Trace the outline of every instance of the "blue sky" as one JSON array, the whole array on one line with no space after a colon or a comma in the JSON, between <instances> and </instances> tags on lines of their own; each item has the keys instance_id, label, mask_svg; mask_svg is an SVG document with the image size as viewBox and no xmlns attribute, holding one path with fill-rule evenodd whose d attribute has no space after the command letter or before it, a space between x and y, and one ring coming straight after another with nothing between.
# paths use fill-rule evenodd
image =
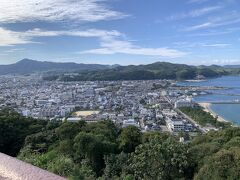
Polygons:
<instances>
[{"instance_id":1,"label":"blue sky","mask_svg":"<svg viewBox=\"0 0 240 180\"><path fill-rule=\"evenodd\" d=\"M158 61L166 61L176 63L183 63L196 65L203 64L240 64L240 53L239 49L240 39L240 0L234 0L130 0L16 0L1 0L0 9L0 64L10 64L25 58L47 61L87 63L110 64L146 64Z\"/></svg>"}]
</instances>

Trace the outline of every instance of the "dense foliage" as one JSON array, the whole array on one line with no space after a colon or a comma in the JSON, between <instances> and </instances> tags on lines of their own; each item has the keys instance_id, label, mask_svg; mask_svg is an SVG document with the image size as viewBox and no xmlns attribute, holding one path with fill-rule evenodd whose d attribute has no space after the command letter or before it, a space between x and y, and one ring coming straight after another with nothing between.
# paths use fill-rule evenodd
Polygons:
<instances>
[{"instance_id":1,"label":"dense foliage","mask_svg":"<svg viewBox=\"0 0 240 180\"><path fill-rule=\"evenodd\" d=\"M181 111L190 117L198 123L203 126L210 125L220 128L223 128L228 127L232 124L225 122L221 122L217 120L217 117L213 117L210 113L203 110L203 108L199 107L192 108L190 107L184 107L179 109L181 110Z\"/></svg>"},{"instance_id":2,"label":"dense foliage","mask_svg":"<svg viewBox=\"0 0 240 180\"><path fill-rule=\"evenodd\" d=\"M224 130L215 132L211 132L206 135L195 138L190 147L189 151L192 155L194 157L195 163L197 166L195 172L195 180L215 179L219 180L232 179L239 179L240 177L240 147L240 128L229 128Z\"/></svg>"},{"instance_id":3,"label":"dense foliage","mask_svg":"<svg viewBox=\"0 0 240 180\"><path fill-rule=\"evenodd\" d=\"M126 66L120 66L110 69L90 71L80 72L76 75L63 75L58 77L59 80L66 81L88 81L116 80L143 80L162 79L183 80L187 79L206 78L211 78L230 74L235 73L236 69L229 69L218 66L191 66L180 64L174 64L163 62L158 62L152 64L146 65L132 66L134 65ZM56 79L56 75L52 77L45 77L46 80L50 79L51 80Z\"/></svg>"},{"instance_id":4,"label":"dense foliage","mask_svg":"<svg viewBox=\"0 0 240 180\"><path fill-rule=\"evenodd\" d=\"M1 111L0 112L0 152L2 152L15 157L23 145L25 140L26 136L42 131L44 131L50 128L52 128L53 123L47 122L48 121L35 120L31 118L25 118L21 116L17 113L13 111L10 109L5 109Z\"/></svg>"},{"instance_id":5,"label":"dense foliage","mask_svg":"<svg viewBox=\"0 0 240 180\"><path fill-rule=\"evenodd\" d=\"M240 128L229 128L219 131L197 136L193 141L188 144L180 143L176 137L166 133L154 132L142 133L136 127L130 126L122 129L117 127L110 121L104 121L96 123L87 124L84 122L73 123L67 122L59 123L55 122L39 121L24 118L16 113L4 110L0 112L0 117L1 129L0 133L1 139L1 145L5 143L6 146L0 146L0 151L12 155L12 147L16 144L8 145L8 138L13 142L18 139L22 132L24 132L20 139L25 139L25 143L18 146L22 147L19 153L19 147L15 152L20 159L63 176L73 179L123 179L127 180L140 179L167 179L171 180L180 179L190 179L201 180L216 179L220 180L227 179L240 179ZM8 128L5 132L3 127ZM23 126L22 127L22 123L27 123Z\"/></svg>"}]
</instances>

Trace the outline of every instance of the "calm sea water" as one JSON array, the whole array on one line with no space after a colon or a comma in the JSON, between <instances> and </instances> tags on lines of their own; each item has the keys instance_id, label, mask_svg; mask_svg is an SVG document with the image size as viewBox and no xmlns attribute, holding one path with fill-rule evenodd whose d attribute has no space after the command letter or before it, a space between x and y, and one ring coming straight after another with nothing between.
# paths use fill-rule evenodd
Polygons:
<instances>
[{"instance_id":1,"label":"calm sea water","mask_svg":"<svg viewBox=\"0 0 240 180\"><path fill-rule=\"evenodd\" d=\"M212 104L210 107L212 111L213 111L219 115L220 116L229 121L233 122L235 124L240 126L240 115L239 110L240 112L240 104Z\"/></svg>"},{"instance_id":2,"label":"calm sea water","mask_svg":"<svg viewBox=\"0 0 240 180\"><path fill-rule=\"evenodd\" d=\"M180 82L179 85L190 86L216 86L230 88L228 89L224 90L220 90L210 91L214 93L215 94L197 96L193 99L197 102L212 102L227 101L240 100L240 76L227 76L223 77L199 82ZM223 118L232 122L237 125L240 125L240 104L211 104L211 109L216 113L223 117ZM222 94L217 94L220 93Z\"/></svg>"}]
</instances>

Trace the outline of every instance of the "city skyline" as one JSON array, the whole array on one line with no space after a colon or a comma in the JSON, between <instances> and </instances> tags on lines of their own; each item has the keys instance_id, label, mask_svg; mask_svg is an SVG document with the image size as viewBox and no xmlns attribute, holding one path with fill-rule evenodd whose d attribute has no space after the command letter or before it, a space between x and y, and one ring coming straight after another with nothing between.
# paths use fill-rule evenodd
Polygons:
<instances>
[{"instance_id":1,"label":"city skyline","mask_svg":"<svg viewBox=\"0 0 240 180\"><path fill-rule=\"evenodd\" d=\"M16 0L9 2L6 0L2 0L0 10L0 64L9 64L14 63L24 58L34 59L44 61L71 62L94 64L118 64L122 65L135 64L147 64L159 61L165 61L175 63L193 64L194 65L204 64L208 65L213 64L240 64L238 45L240 41L239 30L240 19L239 8L239 1L233 0L224 0L220 2L215 0L185 0L180 2L176 0L147 2L142 0L131 0L133 1L119 0L110 1L108 0L73 0L69 1L65 0L51 0L47 1L39 0L26 0L22 1Z\"/></svg>"}]
</instances>

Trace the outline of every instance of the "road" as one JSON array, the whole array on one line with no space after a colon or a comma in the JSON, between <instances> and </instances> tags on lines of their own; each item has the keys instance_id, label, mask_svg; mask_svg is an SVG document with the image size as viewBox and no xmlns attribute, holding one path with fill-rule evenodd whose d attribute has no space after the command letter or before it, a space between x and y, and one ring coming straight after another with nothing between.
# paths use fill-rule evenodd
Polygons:
<instances>
[{"instance_id":1,"label":"road","mask_svg":"<svg viewBox=\"0 0 240 180\"><path fill-rule=\"evenodd\" d=\"M179 111L181 110L177 108L174 108L173 104L171 102L169 97L166 97L166 99L168 102L172 107L173 108L177 111L176 112L180 113L185 118L189 121L195 125L195 127L196 127L203 133L207 133L207 131L203 128L195 121L190 117L182 112L183 111Z\"/></svg>"},{"instance_id":2,"label":"road","mask_svg":"<svg viewBox=\"0 0 240 180\"><path fill-rule=\"evenodd\" d=\"M191 122L203 133L207 133L207 131L203 128L195 121L190 117L182 112L181 110L177 109L175 109L177 112L184 116L184 118L185 118Z\"/></svg>"}]
</instances>

